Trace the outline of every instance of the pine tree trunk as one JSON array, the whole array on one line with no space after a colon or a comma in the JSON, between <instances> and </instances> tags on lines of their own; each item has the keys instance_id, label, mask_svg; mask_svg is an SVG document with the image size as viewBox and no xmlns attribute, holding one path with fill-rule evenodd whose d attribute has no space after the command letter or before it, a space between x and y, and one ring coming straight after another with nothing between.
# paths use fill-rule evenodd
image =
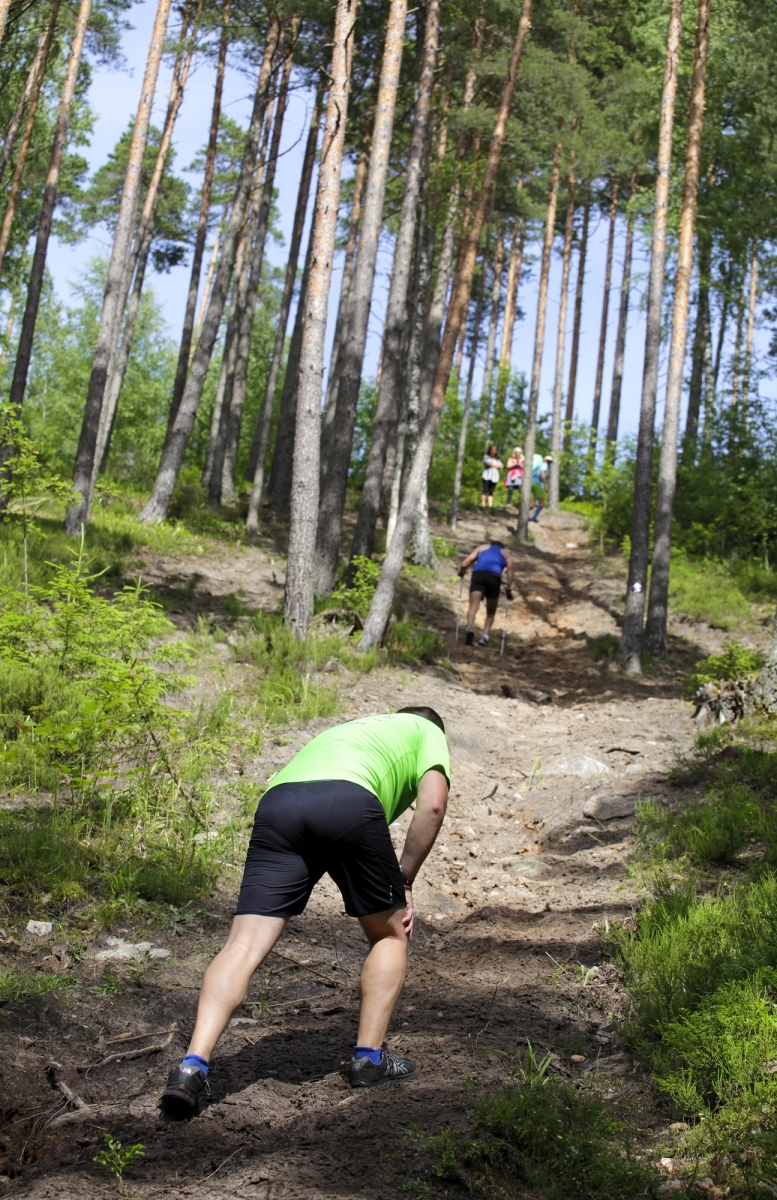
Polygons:
<instances>
[{"instance_id":1,"label":"pine tree trunk","mask_svg":"<svg viewBox=\"0 0 777 1200\"><path fill-rule=\"evenodd\" d=\"M709 342L708 336L709 324L709 292L712 242L703 230L698 235L698 288L696 302L696 317L692 355L692 366L690 379L685 432L683 440L683 460L689 463L694 459L696 448L704 382L704 363L705 347Z\"/></svg>"},{"instance_id":2,"label":"pine tree trunk","mask_svg":"<svg viewBox=\"0 0 777 1200\"><path fill-rule=\"evenodd\" d=\"M619 314L615 349L607 434L608 452L614 461L617 440L625 356L625 348L627 331L633 250L634 216L630 213L627 217L627 224L622 281L621 282ZM636 172L631 179L630 199L634 199L636 188Z\"/></svg>"},{"instance_id":3,"label":"pine tree trunk","mask_svg":"<svg viewBox=\"0 0 777 1200\"><path fill-rule=\"evenodd\" d=\"M583 210L583 217L576 286L571 355L564 424L563 452L568 453L570 445L571 430L574 413L582 317L582 304L589 231L591 199L589 187Z\"/></svg>"},{"instance_id":4,"label":"pine tree trunk","mask_svg":"<svg viewBox=\"0 0 777 1200\"><path fill-rule=\"evenodd\" d=\"M747 289L747 262L745 257L742 262L741 271L741 285L739 298L737 306L737 316L735 342L732 366L732 380L731 401L732 407L736 407L739 401L740 377L742 361L742 345Z\"/></svg>"},{"instance_id":5,"label":"pine tree trunk","mask_svg":"<svg viewBox=\"0 0 777 1200\"><path fill-rule=\"evenodd\" d=\"M614 240L618 209L619 181L615 180L613 184L607 245L600 331L591 424L589 450L589 464L592 468L597 443L606 343L611 283Z\"/></svg>"},{"instance_id":6,"label":"pine tree trunk","mask_svg":"<svg viewBox=\"0 0 777 1200\"><path fill-rule=\"evenodd\" d=\"M6 27L8 14L10 6L10 0L0 0L0 43L2 43Z\"/></svg>"},{"instance_id":7,"label":"pine tree trunk","mask_svg":"<svg viewBox=\"0 0 777 1200\"><path fill-rule=\"evenodd\" d=\"M388 619L408 540L422 492L426 484L437 429L444 402L455 350L467 309L476 257L486 218L491 208L497 172L505 140L508 116L513 98L518 70L530 23L532 0L524 0L507 74L498 109L482 182L471 224L463 237L452 287L447 319L429 408L411 469L393 537L385 557L378 584L360 641L360 650L374 649L381 641Z\"/></svg>"},{"instance_id":8,"label":"pine tree trunk","mask_svg":"<svg viewBox=\"0 0 777 1200\"><path fill-rule=\"evenodd\" d=\"M28 154L30 148L40 94L40 85L33 93L28 110L17 157L15 163L0 235L0 273L2 268L9 245Z\"/></svg>"},{"instance_id":9,"label":"pine tree trunk","mask_svg":"<svg viewBox=\"0 0 777 1200\"><path fill-rule=\"evenodd\" d=\"M265 108L267 103L273 56L278 43L280 28L276 17L270 23L249 126L246 138L238 183L228 223L223 237L221 257L207 311L188 375L178 412L165 442L157 475L150 498L140 515L140 520L147 523L159 523L166 517L194 423L205 379L220 325L232 275L238 239L245 220Z\"/></svg>"},{"instance_id":10,"label":"pine tree trunk","mask_svg":"<svg viewBox=\"0 0 777 1200\"><path fill-rule=\"evenodd\" d=\"M236 363L236 346L241 290L246 284L247 272L246 258L247 252L246 241L252 230L252 221L250 215L241 233L235 258L234 272L221 360L210 425L208 444L200 485L208 491L209 503L217 502L218 491L214 500L211 489L215 472L220 473L223 460L224 406L228 399Z\"/></svg>"},{"instance_id":11,"label":"pine tree trunk","mask_svg":"<svg viewBox=\"0 0 777 1200\"><path fill-rule=\"evenodd\" d=\"M0 154L0 182L4 173L25 111L34 98L36 108L42 83L44 78L51 46L56 26L61 0L54 0L48 20L40 37L28 74L22 94L7 129ZM0 268L3 256L0 252Z\"/></svg>"},{"instance_id":12,"label":"pine tree trunk","mask_svg":"<svg viewBox=\"0 0 777 1200\"><path fill-rule=\"evenodd\" d=\"M518 309L518 297L521 279L522 264L527 224L525 216L516 225L512 244L506 291L504 316L497 379L496 400L495 404L498 409L504 404L509 380L515 321ZM522 178L518 186L522 188Z\"/></svg>"},{"instance_id":13,"label":"pine tree trunk","mask_svg":"<svg viewBox=\"0 0 777 1200\"><path fill-rule=\"evenodd\" d=\"M651 255L647 300L646 332L642 390L633 498L629 573L619 658L627 673L640 673L645 596L647 581L656 395L657 391L666 246L668 203L679 46L681 34L682 0L672 0L669 25L661 105Z\"/></svg>"},{"instance_id":14,"label":"pine tree trunk","mask_svg":"<svg viewBox=\"0 0 777 1200\"><path fill-rule=\"evenodd\" d=\"M771 642L761 671L755 686L755 699L758 707L773 715L777 712L777 612L774 621Z\"/></svg>"},{"instance_id":15,"label":"pine tree trunk","mask_svg":"<svg viewBox=\"0 0 777 1200\"><path fill-rule=\"evenodd\" d=\"M714 362L713 375L713 399L716 399L722 356L722 352L725 341L730 303L728 288L724 294Z\"/></svg>"},{"instance_id":16,"label":"pine tree trunk","mask_svg":"<svg viewBox=\"0 0 777 1200\"><path fill-rule=\"evenodd\" d=\"M475 369L482 314L485 297L485 286L487 263L488 238L487 238L481 273L480 284L475 308L473 329L471 337L467 384L465 394L459 438L453 488L450 527L454 532L457 528L458 514L464 461L466 450Z\"/></svg>"},{"instance_id":17,"label":"pine tree trunk","mask_svg":"<svg viewBox=\"0 0 777 1200\"><path fill-rule=\"evenodd\" d=\"M171 0L159 0L129 153L127 168L117 218L103 301L74 469L73 484L81 499L69 507L65 519L65 529L72 536L78 535L82 527L91 518L92 482L96 473L96 448L110 362L115 351L126 294L127 267L135 223L153 101L165 40Z\"/></svg>"},{"instance_id":18,"label":"pine tree trunk","mask_svg":"<svg viewBox=\"0 0 777 1200\"><path fill-rule=\"evenodd\" d=\"M10 409L14 415L20 416L27 382L35 330L43 284L48 245L57 195L61 166L89 16L91 9L91 0L81 0L68 59L58 112L42 203L15 365L8 398ZM0 450L0 465L4 465L14 454L13 448L8 446Z\"/></svg>"},{"instance_id":19,"label":"pine tree trunk","mask_svg":"<svg viewBox=\"0 0 777 1200\"><path fill-rule=\"evenodd\" d=\"M127 274L131 277L134 270L134 279L125 316L121 342L110 364L98 432L91 491L94 491L97 476L107 457L120 394L132 348L149 253L152 245L160 188L176 120L179 113L194 52L194 40L202 12L203 0L199 1L191 33L189 49L184 53L188 30L188 17L184 19L179 42L179 54L173 73L166 117L154 167L144 202Z\"/></svg>"},{"instance_id":20,"label":"pine tree trunk","mask_svg":"<svg viewBox=\"0 0 777 1200\"><path fill-rule=\"evenodd\" d=\"M265 467L273 405L282 359L289 313L297 271L299 252L307 209L317 145L325 84L322 76L316 93L298 193L296 209L273 353L265 392L252 445L247 476L252 485L252 490L245 531L250 535L256 535L259 525L259 509L264 486Z\"/></svg>"},{"instance_id":21,"label":"pine tree trunk","mask_svg":"<svg viewBox=\"0 0 777 1200\"><path fill-rule=\"evenodd\" d=\"M518 540L524 542L528 540L528 524L531 506L532 462L536 440L537 412L544 341L551 256L555 232L556 211L559 186L561 144L557 143L554 149L551 173L551 186L545 223L539 287L533 361L524 445L525 463L521 486L520 507L517 531Z\"/></svg>"},{"instance_id":22,"label":"pine tree trunk","mask_svg":"<svg viewBox=\"0 0 777 1200\"><path fill-rule=\"evenodd\" d=\"M405 187L394 251L393 267L384 325L380 381L364 482L351 556L371 556L380 501L380 491L390 430L398 410L398 387L401 369L400 353L416 230L416 216L422 189L424 160L438 46L440 0L430 0L427 10L422 65L413 119L413 133L406 166ZM442 254L444 258L448 233L452 253L455 218L455 206L453 221L447 213Z\"/></svg>"},{"instance_id":23,"label":"pine tree trunk","mask_svg":"<svg viewBox=\"0 0 777 1200\"><path fill-rule=\"evenodd\" d=\"M206 151L204 172L185 313L168 421L168 430L175 420L186 380L190 359L193 336L197 298L207 235L221 111L221 107L228 41L228 33L231 5L230 0L225 0L222 15L222 21L209 135ZM217 253L216 243L203 299L207 299Z\"/></svg>"},{"instance_id":24,"label":"pine tree trunk","mask_svg":"<svg viewBox=\"0 0 777 1200\"><path fill-rule=\"evenodd\" d=\"M751 258L747 332L746 339L742 394L742 404L745 409L749 398L753 343L758 282L758 238L753 241L753 248Z\"/></svg>"},{"instance_id":25,"label":"pine tree trunk","mask_svg":"<svg viewBox=\"0 0 777 1200\"><path fill-rule=\"evenodd\" d=\"M313 250L313 239L309 237L294 326L290 342L281 397L277 432L267 492L271 507L278 512L287 511L290 506L298 392L300 358L308 281Z\"/></svg>"},{"instance_id":26,"label":"pine tree trunk","mask_svg":"<svg viewBox=\"0 0 777 1200\"><path fill-rule=\"evenodd\" d=\"M504 227L501 220L498 225L494 261L491 295L491 303L482 388L482 430L484 441L489 437L492 413L491 400L493 390L497 332L501 303L501 290L504 256Z\"/></svg>"},{"instance_id":27,"label":"pine tree trunk","mask_svg":"<svg viewBox=\"0 0 777 1200\"><path fill-rule=\"evenodd\" d=\"M420 245L414 318L409 357L410 372L408 390L409 395L404 468L402 476L403 488L406 483L409 467L417 448L422 424L429 406L430 391L424 389L424 375L425 357L430 345L426 318L434 252L434 229L427 223L428 203L425 189L419 226L420 234ZM408 552L412 563L438 570L439 564L434 553L429 525L427 488L425 484L419 497L409 539ZM432 345L430 353L435 360L439 352L439 334L438 345Z\"/></svg>"},{"instance_id":28,"label":"pine tree trunk","mask_svg":"<svg viewBox=\"0 0 777 1200\"><path fill-rule=\"evenodd\" d=\"M376 86L370 90L361 149L355 170L352 200L345 248L342 279L325 397L322 436L322 470L326 472L326 449L335 414L340 375L340 352L342 341L351 319L351 294L364 190L369 162L371 135L377 96Z\"/></svg>"},{"instance_id":29,"label":"pine tree trunk","mask_svg":"<svg viewBox=\"0 0 777 1200\"><path fill-rule=\"evenodd\" d=\"M237 363L227 427L223 470L221 484L221 503L234 503L236 496L235 479L242 418L247 386L247 379L257 302L274 189L274 184L282 131L288 98L289 82L298 33L299 18L292 18L290 46L285 59L279 91L272 137L260 204L246 301L241 318L237 351Z\"/></svg>"},{"instance_id":30,"label":"pine tree trunk","mask_svg":"<svg viewBox=\"0 0 777 1200\"><path fill-rule=\"evenodd\" d=\"M341 171L351 77L353 29L358 0L337 0L327 111L311 240L310 266L306 291L300 351L292 483L290 532L287 559L285 606L285 622L296 637L307 636L314 610L314 584L313 571L319 504L321 394L327 310L336 237Z\"/></svg>"},{"instance_id":31,"label":"pine tree trunk","mask_svg":"<svg viewBox=\"0 0 777 1200\"><path fill-rule=\"evenodd\" d=\"M654 654L663 654L666 646L672 522L676 481L679 423L685 353L701 150L709 37L710 0L699 0L686 148L685 166L679 236L665 408L656 502L654 543L648 612L645 633L647 644Z\"/></svg>"},{"instance_id":32,"label":"pine tree trunk","mask_svg":"<svg viewBox=\"0 0 777 1200\"><path fill-rule=\"evenodd\" d=\"M562 273L560 295L551 432L551 451L554 460L551 466L549 484L549 509L554 510L558 509L560 496L561 414L563 377L568 299L572 244L574 229L575 191L576 181L574 170L569 170L564 242L562 258Z\"/></svg>"},{"instance_id":33,"label":"pine tree trunk","mask_svg":"<svg viewBox=\"0 0 777 1200\"><path fill-rule=\"evenodd\" d=\"M370 156L370 165L351 293L351 317L340 351L341 362L335 421L328 447L325 481L321 492L315 562L315 589L318 596L329 594L334 584L342 533L342 519L368 323L390 156L390 151L406 24L407 0L390 0Z\"/></svg>"}]
</instances>

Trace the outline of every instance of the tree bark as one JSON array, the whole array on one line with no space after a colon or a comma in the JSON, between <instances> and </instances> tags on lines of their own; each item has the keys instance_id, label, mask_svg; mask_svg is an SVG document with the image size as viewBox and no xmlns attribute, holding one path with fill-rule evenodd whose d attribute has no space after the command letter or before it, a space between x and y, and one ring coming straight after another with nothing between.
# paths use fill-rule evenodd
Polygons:
<instances>
[{"instance_id":1,"label":"tree bark","mask_svg":"<svg viewBox=\"0 0 777 1200\"><path fill-rule=\"evenodd\" d=\"M141 184L141 174L146 148L152 108L172 0L158 0L157 12L151 38L116 224L96 342L74 469L73 484L81 499L69 506L65 520L65 529L71 535L77 535L91 517L92 483L95 474L96 446L109 368L118 340L119 328L126 295L126 276Z\"/></svg>"},{"instance_id":2,"label":"tree bark","mask_svg":"<svg viewBox=\"0 0 777 1200\"><path fill-rule=\"evenodd\" d=\"M491 302L484 368L483 382L481 391L483 407L482 418L482 429L484 441L489 438L492 413L491 399L493 392L493 381L497 333L501 304L501 291L504 257L504 224L500 221L498 225L494 261L491 295Z\"/></svg>"},{"instance_id":3,"label":"tree bark","mask_svg":"<svg viewBox=\"0 0 777 1200\"><path fill-rule=\"evenodd\" d=\"M773 714L777 712L777 613L775 613L771 642L767 652L764 664L755 685L755 698L757 705L768 713Z\"/></svg>"},{"instance_id":4,"label":"tree bark","mask_svg":"<svg viewBox=\"0 0 777 1200\"><path fill-rule=\"evenodd\" d=\"M732 366L732 383L731 404L735 408L739 401L740 377L742 362L742 343L747 290L747 262L745 257L742 262L741 271L741 283L740 294L737 306L737 316L735 342Z\"/></svg>"},{"instance_id":5,"label":"tree bark","mask_svg":"<svg viewBox=\"0 0 777 1200\"><path fill-rule=\"evenodd\" d=\"M560 496L561 414L568 298L572 243L574 230L574 217L576 177L572 168L568 177L567 205L566 210L558 325L551 432L551 451L554 460L551 466L549 484L549 509L554 510L558 509Z\"/></svg>"},{"instance_id":6,"label":"tree bark","mask_svg":"<svg viewBox=\"0 0 777 1200\"><path fill-rule=\"evenodd\" d=\"M37 88L33 91L28 109L18 154L15 163L2 226L0 230L0 272L1 272L9 244L28 154L31 143L43 77L42 72Z\"/></svg>"},{"instance_id":7,"label":"tree bark","mask_svg":"<svg viewBox=\"0 0 777 1200\"><path fill-rule=\"evenodd\" d=\"M516 225L512 244L506 289L504 317L497 378L496 407L500 407L505 400L509 380L514 329L518 308L518 299L521 277L527 222L525 216ZM522 186L522 178L518 185Z\"/></svg>"},{"instance_id":8,"label":"tree bark","mask_svg":"<svg viewBox=\"0 0 777 1200\"><path fill-rule=\"evenodd\" d=\"M204 0L200 0L192 28L189 50L184 53L188 29L188 18L183 23L179 44L180 49L173 75L166 117L154 167L144 202L127 273L130 279L134 270L134 279L123 327L122 338L109 369L98 431L91 490L93 494L97 476L107 457L120 394L133 344L135 327L139 310L148 258L152 244L161 184L175 124L180 108L194 52L194 39L201 15Z\"/></svg>"},{"instance_id":9,"label":"tree bark","mask_svg":"<svg viewBox=\"0 0 777 1200\"><path fill-rule=\"evenodd\" d=\"M0 43L2 43L5 31L10 4L10 0L0 0Z\"/></svg>"},{"instance_id":10,"label":"tree bark","mask_svg":"<svg viewBox=\"0 0 777 1200\"><path fill-rule=\"evenodd\" d=\"M714 362L713 375L713 399L716 399L722 356L722 352L725 340L730 302L729 290L727 285L724 295L722 307Z\"/></svg>"},{"instance_id":11,"label":"tree bark","mask_svg":"<svg viewBox=\"0 0 777 1200\"><path fill-rule=\"evenodd\" d=\"M221 503L233 503L236 498L235 479L241 426L247 386L247 378L259 288L261 281L263 261L269 223L280 144L288 97L289 84L299 26L299 18L295 16L292 20L290 45L284 63L278 96L276 113L259 210L246 302L241 319L237 352L237 363L227 427L224 460L221 483Z\"/></svg>"},{"instance_id":12,"label":"tree bark","mask_svg":"<svg viewBox=\"0 0 777 1200\"><path fill-rule=\"evenodd\" d=\"M710 0L699 0L686 147L685 168L681 211L665 409L656 501L654 543L648 612L645 633L648 646L655 654L664 654L666 637L673 507L676 483L678 438L691 277L705 97L706 72L709 43Z\"/></svg>"},{"instance_id":13,"label":"tree bark","mask_svg":"<svg viewBox=\"0 0 777 1200\"><path fill-rule=\"evenodd\" d=\"M351 76L353 28L358 0L337 0L328 101L311 241L310 263L301 338L293 464L291 515L286 577L285 620L295 637L306 637L314 611L314 581L312 568L314 559L319 505L321 394L327 309L336 236L341 170Z\"/></svg>"},{"instance_id":14,"label":"tree bark","mask_svg":"<svg viewBox=\"0 0 777 1200\"><path fill-rule=\"evenodd\" d=\"M322 74L316 93L298 193L296 209L273 353L267 383L254 437L249 463L248 476L252 489L246 525L247 534L254 535L258 532L260 504L264 486L265 467L273 405L282 359L289 313L297 271L299 252L308 204L316 151L325 86L325 79Z\"/></svg>"},{"instance_id":15,"label":"tree bark","mask_svg":"<svg viewBox=\"0 0 777 1200\"><path fill-rule=\"evenodd\" d=\"M614 359L607 434L608 452L614 460L615 448L617 440L625 355L633 250L634 218L632 214L628 214L622 279L621 283L619 312ZM630 199L634 199L636 188L636 174L632 174Z\"/></svg>"},{"instance_id":16,"label":"tree bark","mask_svg":"<svg viewBox=\"0 0 777 1200\"><path fill-rule=\"evenodd\" d=\"M589 187L587 197L584 204L576 286L572 341L569 376L564 424L563 452L567 454L569 450L575 400L582 316L582 305L590 219L591 200Z\"/></svg>"},{"instance_id":17,"label":"tree bark","mask_svg":"<svg viewBox=\"0 0 777 1200\"><path fill-rule=\"evenodd\" d=\"M205 319L191 364L178 412L165 443L157 475L150 498L140 515L140 520L146 523L159 523L166 517L191 433L199 404L205 379L220 326L233 269L238 237L245 221L262 123L267 101L274 54L278 43L280 28L277 17L273 17L269 28L241 164L240 174L228 223L223 237L221 257Z\"/></svg>"},{"instance_id":18,"label":"tree bark","mask_svg":"<svg viewBox=\"0 0 777 1200\"><path fill-rule=\"evenodd\" d=\"M753 248L751 258L750 281L748 308L748 318L744 364L742 395L742 404L745 409L749 398L753 343L758 282L758 238L753 241Z\"/></svg>"},{"instance_id":19,"label":"tree bark","mask_svg":"<svg viewBox=\"0 0 777 1200\"><path fill-rule=\"evenodd\" d=\"M401 369L400 354L416 230L416 217L422 188L423 168L438 46L440 0L430 0L427 11L422 64L414 113L412 138L407 160L405 188L394 251L393 266L384 326L380 381L364 482L351 556L371 556L380 501L380 491L390 430L398 409L398 388ZM446 253L446 237L450 223L449 258L452 253L456 207L452 222L446 217L442 256Z\"/></svg>"},{"instance_id":20,"label":"tree bark","mask_svg":"<svg viewBox=\"0 0 777 1200\"><path fill-rule=\"evenodd\" d=\"M221 111L221 107L228 41L231 0L225 0L223 11L213 100L200 203L186 306L168 422L168 430L175 420L186 380L190 359L193 336L197 298L207 235ZM207 298L210 281L215 264L217 246L214 245L214 259L211 265L203 299Z\"/></svg>"},{"instance_id":21,"label":"tree bark","mask_svg":"<svg viewBox=\"0 0 777 1200\"><path fill-rule=\"evenodd\" d=\"M525 463L522 479L519 516L517 531L518 541L528 541L528 524L531 504L532 470L532 460L535 449L538 402L547 310L548 286L552 248L555 235L555 223L559 184L561 144L557 142L554 150L551 173L551 185L544 231L533 360L524 445Z\"/></svg>"},{"instance_id":22,"label":"tree bark","mask_svg":"<svg viewBox=\"0 0 777 1200\"><path fill-rule=\"evenodd\" d=\"M326 474L321 495L314 571L316 595L327 595L334 585L342 532L342 520L365 346L388 172L390 151L406 24L407 0L390 0L370 156L370 164L351 292L351 318L340 351L341 362L335 422L329 439Z\"/></svg>"},{"instance_id":23,"label":"tree bark","mask_svg":"<svg viewBox=\"0 0 777 1200\"><path fill-rule=\"evenodd\" d=\"M326 448L335 413L340 376L339 364L342 339L350 323L351 313L351 294L364 190L369 162L370 144L377 92L374 85L370 91L361 148L354 176L354 186L345 249L342 280L325 396L322 438L322 468L326 470Z\"/></svg>"},{"instance_id":24,"label":"tree bark","mask_svg":"<svg viewBox=\"0 0 777 1200\"><path fill-rule=\"evenodd\" d=\"M613 257L614 237L618 210L619 182L616 178L613 184L607 245L599 342L592 413L589 449L589 460L592 467L597 442L606 344Z\"/></svg>"},{"instance_id":25,"label":"tree bark","mask_svg":"<svg viewBox=\"0 0 777 1200\"><path fill-rule=\"evenodd\" d=\"M498 109L482 182L471 224L463 237L452 287L447 319L430 403L409 477L393 537L385 557L380 577L360 641L360 650L375 648L380 642L387 624L408 538L411 531L422 490L425 486L435 438L444 401L455 349L466 313L477 252L487 214L490 210L498 168L505 140L508 117L514 94L518 70L530 23L532 0L524 0L507 74Z\"/></svg>"},{"instance_id":26,"label":"tree bark","mask_svg":"<svg viewBox=\"0 0 777 1200\"><path fill-rule=\"evenodd\" d=\"M712 242L705 230L698 233L698 288L696 300L696 317L692 355L692 364L685 431L683 441L683 457L685 462L692 462L695 454L704 383L704 364L705 348L709 343L709 291Z\"/></svg>"},{"instance_id":27,"label":"tree bark","mask_svg":"<svg viewBox=\"0 0 777 1200\"><path fill-rule=\"evenodd\" d=\"M485 297L485 286L487 265L488 237L483 259L481 276L474 316L474 323L471 337L467 384L465 394L459 438L453 488L450 527L454 532L457 528L463 466L466 450L469 418L473 389L474 374L476 363L482 313Z\"/></svg>"},{"instance_id":28,"label":"tree bark","mask_svg":"<svg viewBox=\"0 0 777 1200\"><path fill-rule=\"evenodd\" d=\"M627 673L640 673L645 595L647 584L655 413L659 361L671 156L683 0L672 0L671 6L661 104L653 226L647 302L646 332L642 390L634 485L629 572L619 659Z\"/></svg>"},{"instance_id":29,"label":"tree bark","mask_svg":"<svg viewBox=\"0 0 777 1200\"><path fill-rule=\"evenodd\" d=\"M0 153L0 181L1 181L25 111L34 97L36 106L42 83L44 78L60 6L60 0L54 0L48 21L40 37L28 74L23 91L8 127ZM0 267L2 264L2 254L0 254Z\"/></svg>"},{"instance_id":30,"label":"tree bark","mask_svg":"<svg viewBox=\"0 0 777 1200\"><path fill-rule=\"evenodd\" d=\"M48 170L44 190L40 216L14 370L8 400L11 412L20 417L25 392L43 283L48 244L56 201L61 166L89 16L91 9L91 0L81 0L68 59L58 112ZM0 449L0 465L5 465L15 452L10 445Z\"/></svg>"}]
</instances>

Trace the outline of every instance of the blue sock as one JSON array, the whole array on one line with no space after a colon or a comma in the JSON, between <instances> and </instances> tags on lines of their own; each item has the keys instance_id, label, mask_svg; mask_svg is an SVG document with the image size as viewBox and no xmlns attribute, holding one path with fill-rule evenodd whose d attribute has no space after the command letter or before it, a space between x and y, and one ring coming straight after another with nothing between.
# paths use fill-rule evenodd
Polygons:
<instances>
[{"instance_id":1,"label":"blue sock","mask_svg":"<svg viewBox=\"0 0 777 1200\"><path fill-rule=\"evenodd\" d=\"M207 1078L208 1073L208 1061L198 1055L188 1054L183 1059L181 1065L190 1065L199 1068Z\"/></svg>"},{"instance_id":2,"label":"blue sock","mask_svg":"<svg viewBox=\"0 0 777 1200\"><path fill-rule=\"evenodd\" d=\"M354 1057L367 1057L375 1065L379 1065L382 1059L382 1048L375 1049L370 1047L354 1046Z\"/></svg>"}]
</instances>

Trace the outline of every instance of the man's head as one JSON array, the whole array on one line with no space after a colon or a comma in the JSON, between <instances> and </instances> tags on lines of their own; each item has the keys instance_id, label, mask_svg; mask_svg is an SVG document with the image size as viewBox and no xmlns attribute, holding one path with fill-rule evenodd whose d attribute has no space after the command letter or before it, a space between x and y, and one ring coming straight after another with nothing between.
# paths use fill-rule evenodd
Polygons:
<instances>
[{"instance_id":1,"label":"man's head","mask_svg":"<svg viewBox=\"0 0 777 1200\"><path fill-rule=\"evenodd\" d=\"M551 463L555 460L554 459L552 455L549 454L544 457L544 461L547 463Z\"/></svg>"},{"instance_id":2,"label":"man's head","mask_svg":"<svg viewBox=\"0 0 777 1200\"><path fill-rule=\"evenodd\" d=\"M398 710L398 713L412 714L420 716L432 722L445 734L445 729L443 720L435 710L427 706L420 706L416 707L405 707Z\"/></svg>"}]
</instances>

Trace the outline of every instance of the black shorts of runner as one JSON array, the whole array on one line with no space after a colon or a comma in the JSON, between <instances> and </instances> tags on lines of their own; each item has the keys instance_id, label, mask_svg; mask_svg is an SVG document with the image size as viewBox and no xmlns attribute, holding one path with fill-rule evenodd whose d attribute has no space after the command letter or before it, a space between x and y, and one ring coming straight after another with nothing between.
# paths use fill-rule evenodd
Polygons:
<instances>
[{"instance_id":1,"label":"black shorts of runner","mask_svg":"<svg viewBox=\"0 0 777 1200\"><path fill-rule=\"evenodd\" d=\"M481 592L487 600L498 600L500 594L501 582L501 576L492 571L474 571L471 578L470 592L475 591Z\"/></svg>"},{"instance_id":2,"label":"black shorts of runner","mask_svg":"<svg viewBox=\"0 0 777 1200\"><path fill-rule=\"evenodd\" d=\"M267 791L257 809L235 915L251 914L283 917L302 914L315 884L327 872L341 891L346 912L356 918L405 906L404 885L383 808L376 795L351 781L326 781L283 783Z\"/></svg>"},{"instance_id":3,"label":"black shorts of runner","mask_svg":"<svg viewBox=\"0 0 777 1200\"><path fill-rule=\"evenodd\" d=\"M493 496L496 485L496 481L483 479L482 482L482 495Z\"/></svg>"}]
</instances>

